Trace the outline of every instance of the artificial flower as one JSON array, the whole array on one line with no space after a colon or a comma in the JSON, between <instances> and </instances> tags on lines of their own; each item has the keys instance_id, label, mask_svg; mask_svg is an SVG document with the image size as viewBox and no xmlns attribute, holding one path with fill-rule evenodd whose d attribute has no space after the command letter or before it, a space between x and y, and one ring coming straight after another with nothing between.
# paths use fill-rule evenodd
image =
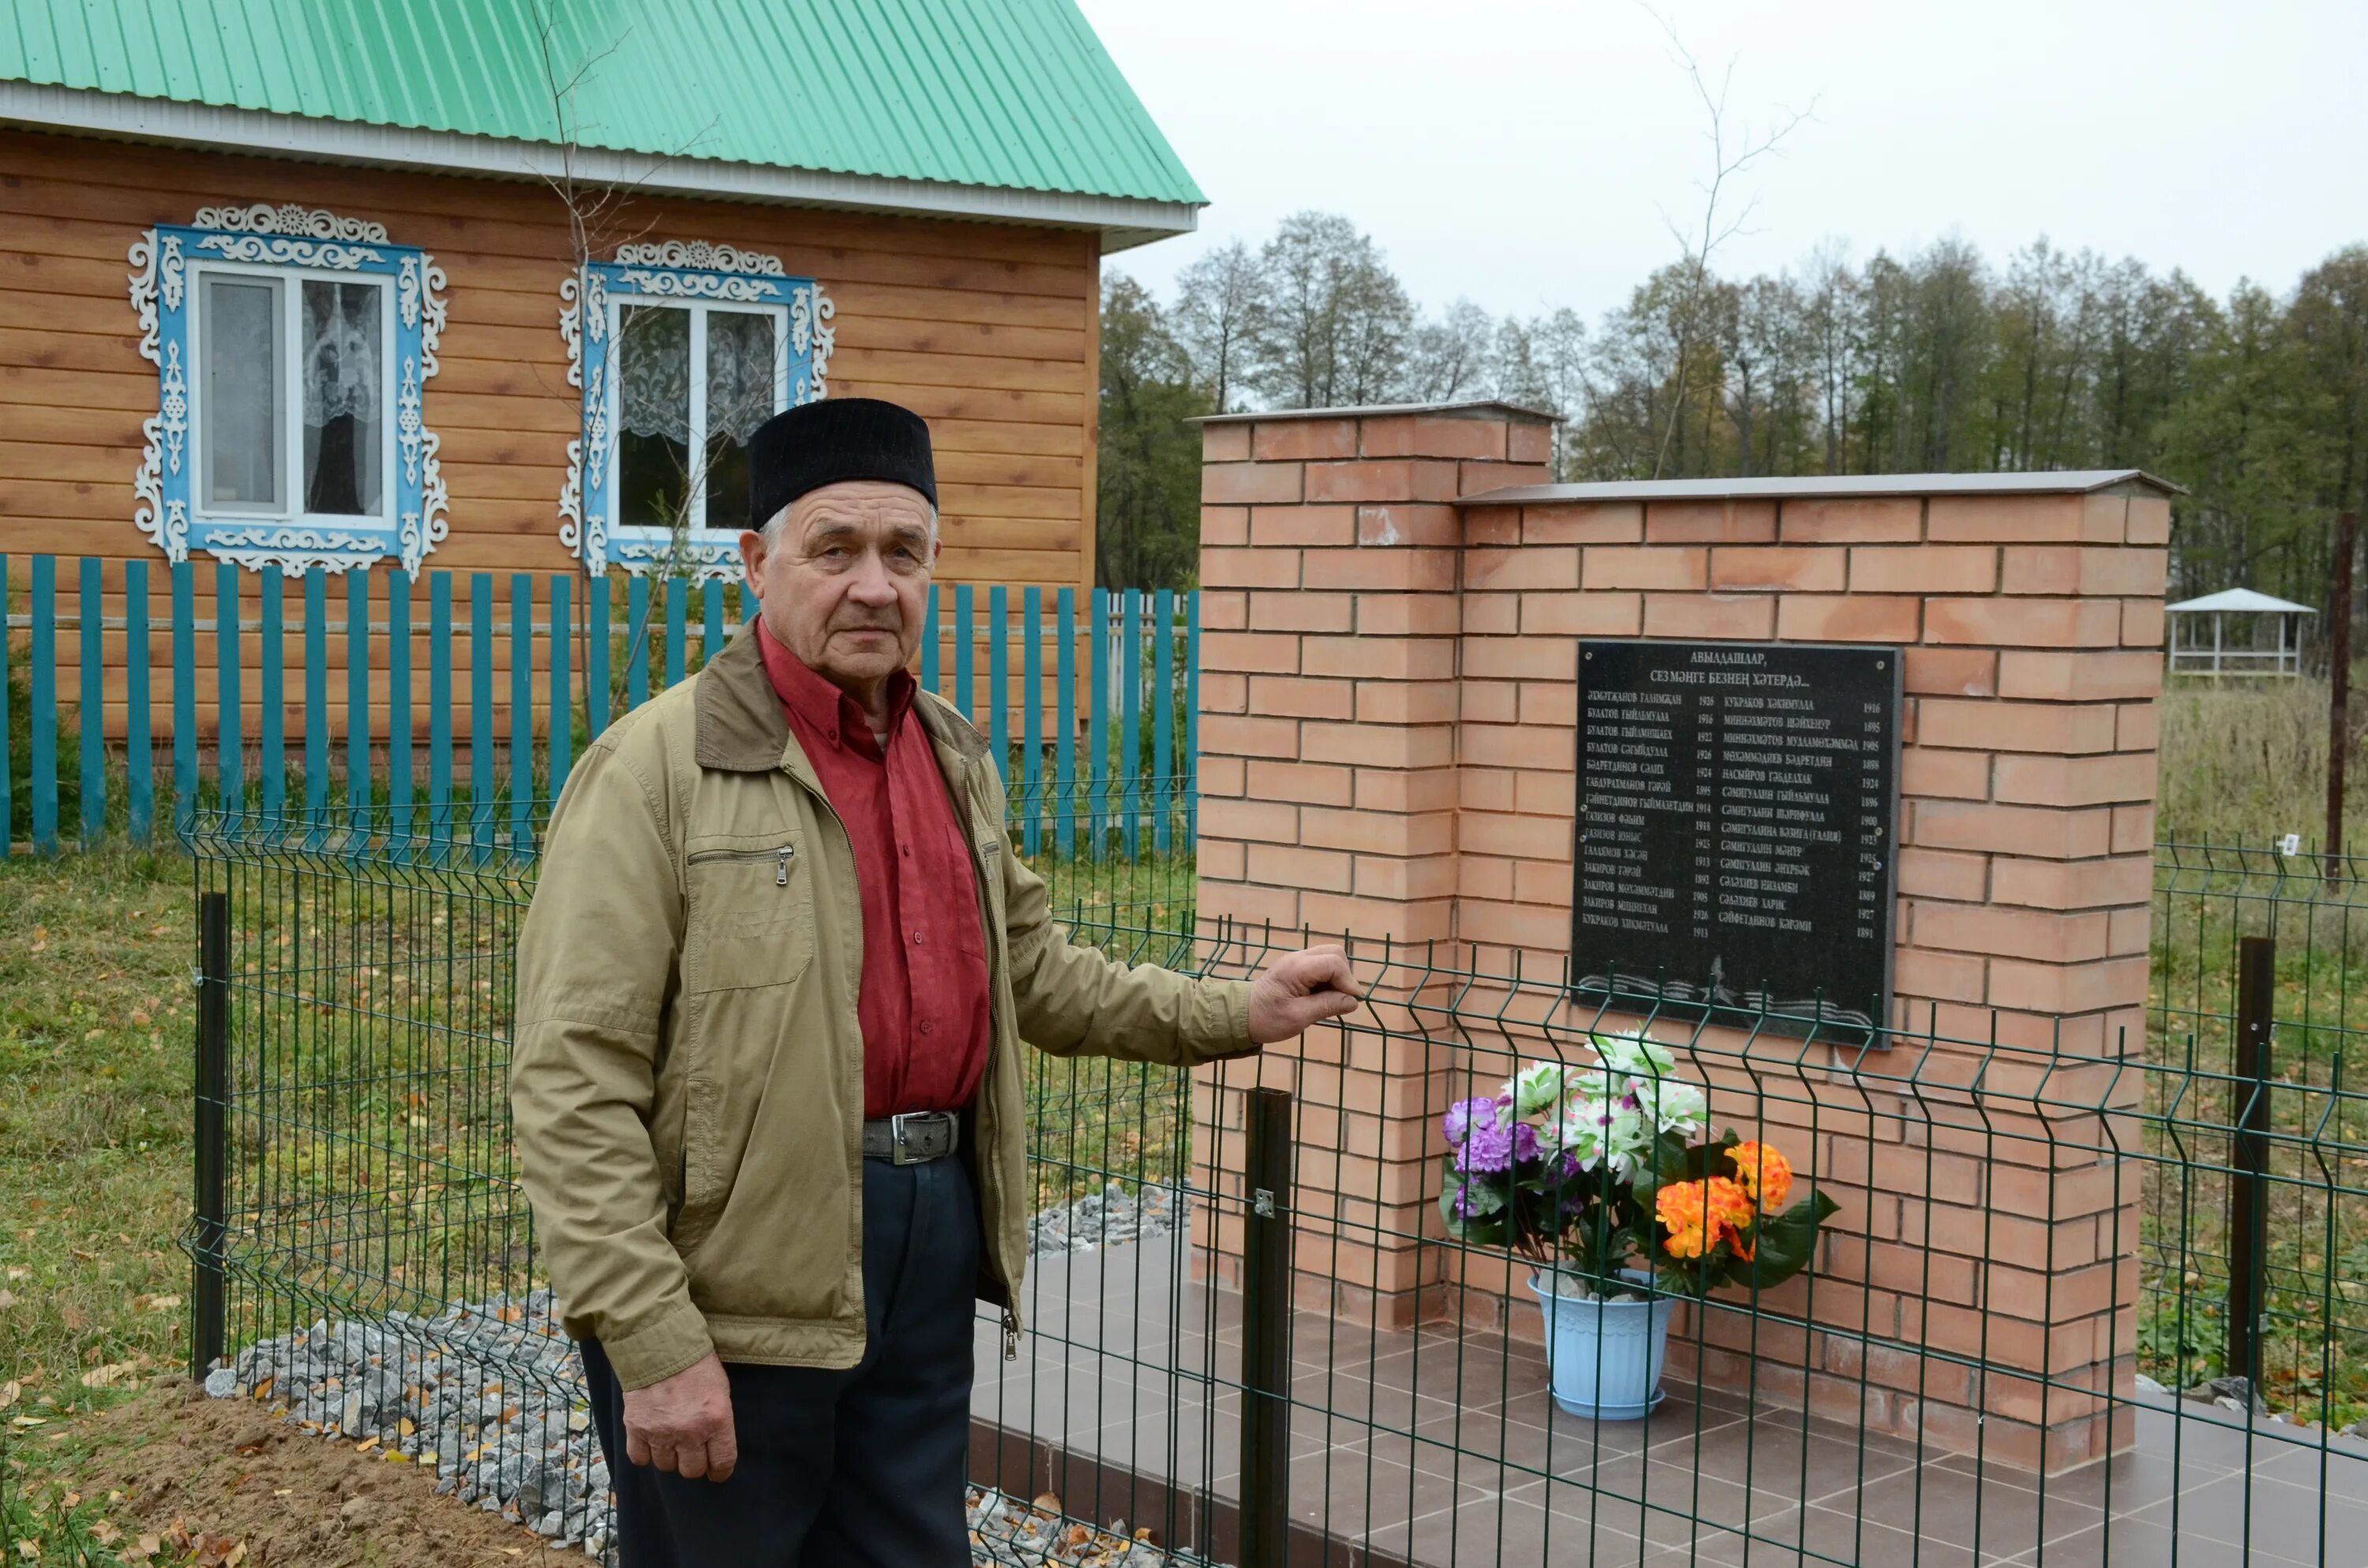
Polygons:
<instances>
[{"instance_id":1,"label":"artificial flower","mask_svg":"<svg viewBox=\"0 0 2368 1568\"><path fill-rule=\"evenodd\" d=\"M1668 1233L1666 1250L1676 1258L1701 1257L1723 1239L1732 1239L1739 1255L1748 1259L1752 1255L1747 1233L1753 1218L1750 1199L1735 1182L1725 1177L1714 1176L1701 1180L1669 1184L1660 1188L1656 1198L1656 1215Z\"/></svg>"},{"instance_id":2,"label":"artificial flower","mask_svg":"<svg viewBox=\"0 0 2368 1568\"><path fill-rule=\"evenodd\" d=\"M1759 1213L1768 1215L1782 1209L1790 1193L1793 1174L1787 1159L1772 1147L1758 1142L1740 1142L1726 1152L1729 1159L1736 1167L1738 1183L1752 1198Z\"/></svg>"},{"instance_id":3,"label":"artificial flower","mask_svg":"<svg viewBox=\"0 0 2368 1568\"><path fill-rule=\"evenodd\" d=\"M1535 1062L1517 1075L1510 1084L1515 1116L1525 1117L1550 1110L1563 1099L1565 1090L1564 1068L1557 1062Z\"/></svg>"},{"instance_id":4,"label":"artificial flower","mask_svg":"<svg viewBox=\"0 0 2368 1568\"><path fill-rule=\"evenodd\" d=\"M1475 1097L1458 1102L1450 1108L1443 1118L1442 1131L1447 1142L1460 1146L1465 1142L1471 1128L1484 1123L1492 1124L1498 1120L1498 1102L1494 1098Z\"/></svg>"}]
</instances>

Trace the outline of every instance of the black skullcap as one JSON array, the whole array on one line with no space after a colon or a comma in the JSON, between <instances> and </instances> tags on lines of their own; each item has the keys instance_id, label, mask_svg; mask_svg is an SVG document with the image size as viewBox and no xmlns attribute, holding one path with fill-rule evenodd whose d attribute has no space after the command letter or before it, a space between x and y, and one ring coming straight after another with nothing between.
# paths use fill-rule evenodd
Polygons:
<instances>
[{"instance_id":1,"label":"black skullcap","mask_svg":"<svg viewBox=\"0 0 2368 1568\"><path fill-rule=\"evenodd\" d=\"M906 485L937 504L932 448L927 425L917 415L895 403L875 399L831 398L799 405L776 415L758 427L750 440L750 528L761 530L769 519L800 496L824 485L845 481L880 481Z\"/></svg>"}]
</instances>

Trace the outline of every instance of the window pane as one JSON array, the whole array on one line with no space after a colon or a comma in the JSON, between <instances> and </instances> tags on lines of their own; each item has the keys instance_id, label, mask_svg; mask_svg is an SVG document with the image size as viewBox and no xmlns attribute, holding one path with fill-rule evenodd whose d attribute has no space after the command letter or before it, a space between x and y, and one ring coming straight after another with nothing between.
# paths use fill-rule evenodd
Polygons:
<instances>
[{"instance_id":1,"label":"window pane","mask_svg":"<svg viewBox=\"0 0 2368 1568\"><path fill-rule=\"evenodd\" d=\"M747 443L757 427L776 412L775 318L767 314L713 310L707 315L707 471L704 477L706 525L712 528L736 530L747 525L749 483Z\"/></svg>"},{"instance_id":2,"label":"window pane","mask_svg":"<svg viewBox=\"0 0 2368 1568\"><path fill-rule=\"evenodd\" d=\"M277 287L269 281L210 276L205 280L199 346L204 472L201 477L203 505L271 509L279 504L279 482Z\"/></svg>"},{"instance_id":3,"label":"window pane","mask_svg":"<svg viewBox=\"0 0 2368 1568\"><path fill-rule=\"evenodd\" d=\"M619 375L617 519L624 525L673 528L680 520L690 461L689 398L689 312L671 305L629 305L620 310L615 352Z\"/></svg>"},{"instance_id":4,"label":"window pane","mask_svg":"<svg viewBox=\"0 0 2368 1568\"><path fill-rule=\"evenodd\" d=\"M379 284L307 279L302 287L302 354L305 511L317 515L379 516L382 510L385 377Z\"/></svg>"}]
</instances>

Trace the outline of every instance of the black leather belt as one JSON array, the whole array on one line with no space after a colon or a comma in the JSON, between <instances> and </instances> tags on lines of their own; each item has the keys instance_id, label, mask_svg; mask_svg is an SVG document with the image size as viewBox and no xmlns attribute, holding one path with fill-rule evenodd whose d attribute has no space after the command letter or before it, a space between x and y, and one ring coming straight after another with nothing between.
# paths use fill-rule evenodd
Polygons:
<instances>
[{"instance_id":1,"label":"black leather belt","mask_svg":"<svg viewBox=\"0 0 2368 1568\"><path fill-rule=\"evenodd\" d=\"M927 1163L951 1155L958 1150L960 1119L955 1114L941 1111L905 1114L864 1122L861 1151L866 1159L884 1160L899 1165Z\"/></svg>"}]
</instances>

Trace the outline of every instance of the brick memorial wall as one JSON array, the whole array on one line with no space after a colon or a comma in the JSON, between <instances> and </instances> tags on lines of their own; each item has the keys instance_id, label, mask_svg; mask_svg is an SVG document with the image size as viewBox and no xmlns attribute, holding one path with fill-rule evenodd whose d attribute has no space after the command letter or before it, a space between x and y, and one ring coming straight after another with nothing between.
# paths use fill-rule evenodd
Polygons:
<instances>
[{"instance_id":1,"label":"brick memorial wall","mask_svg":"<svg viewBox=\"0 0 2368 1568\"><path fill-rule=\"evenodd\" d=\"M1896 1095L1835 1081L1831 1104L1757 1107L1752 1116L1844 1204L1813 1274L1770 1301L1834 1334L1714 1310L1671 1339L1674 1367L1873 1426L2050 1469L2094 1456L2108 1443L2100 1402L2078 1392L2130 1378L2136 1284L2134 1169L2096 1156L2097 1134L1964 1115L1975 1042L2102 1060L2143 1043L2169 494L2140 474L2046 474L1545 485L1547 424L1498 404L1219 417L1204 426L1200 913L1393 943L1386 971L1369 964L1382 1030L1319 1030L1289 1056L1208 1071L1199 1106L1203 1169L1240 1170L1238 1092L1259 1078L1300 1093L1299 1283L1307 1304L1399 1325L1436 1316L1501 1319L1519 1271L1440 1241L1437 1113L1469 1087L1470 1055L1434 1014L1461 966L1556 979L1571 951L1580 640L1603 638L1891 645L1902 650L1891 1025L1937 1040ZM1992 1063L1986 1085L2030 1099L2043 1071ZM2046 1097L2078 1104L2080 1079L2058 1071ZM1534 1335L1533 1305L1503 1320ZM1974 1376L1973 1361L2036 1374Z\"/></svg>"}]
</instances>

